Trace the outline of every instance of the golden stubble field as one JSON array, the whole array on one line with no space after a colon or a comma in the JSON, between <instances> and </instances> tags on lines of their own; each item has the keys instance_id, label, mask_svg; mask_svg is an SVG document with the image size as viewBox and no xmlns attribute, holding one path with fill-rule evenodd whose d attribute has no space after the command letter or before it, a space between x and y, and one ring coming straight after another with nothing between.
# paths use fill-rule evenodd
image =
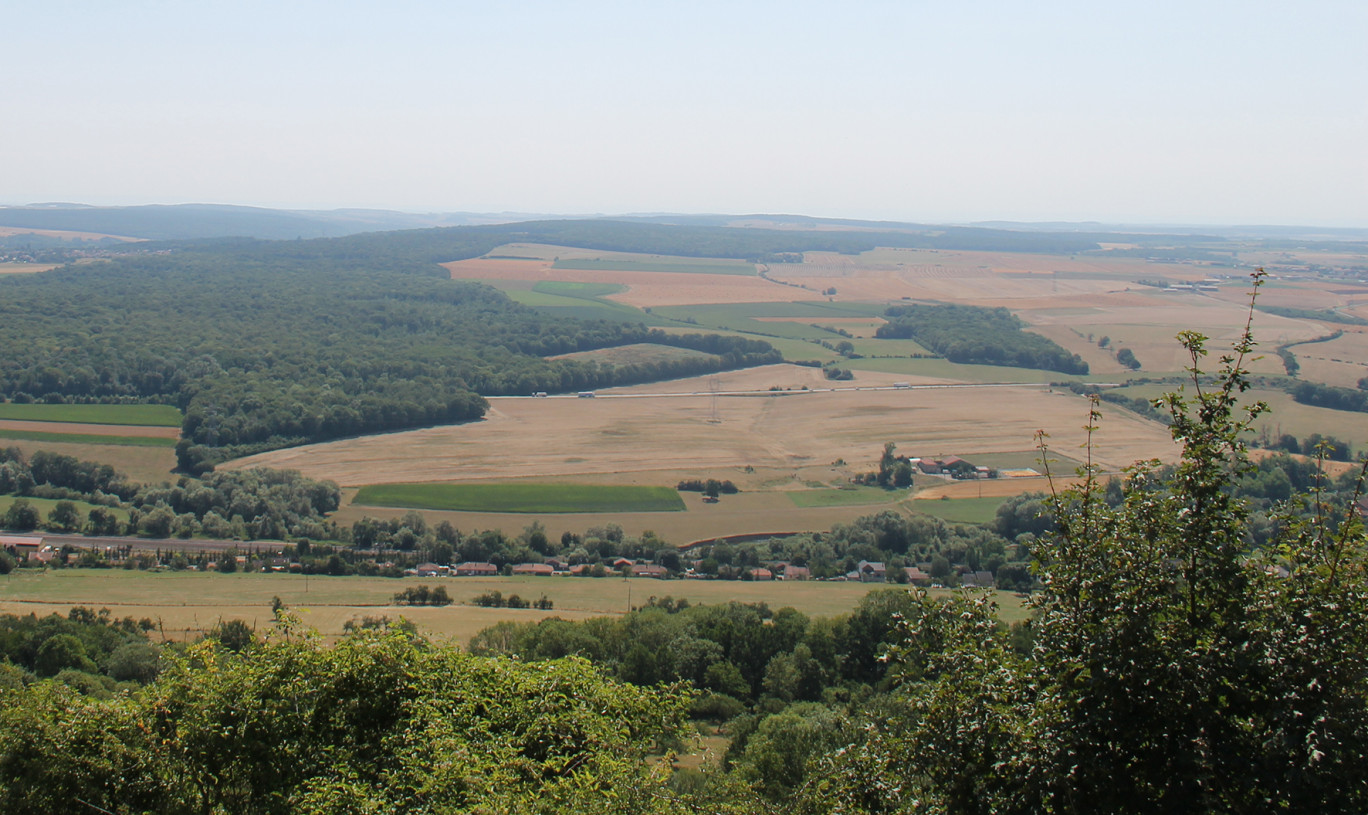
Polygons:
<instances>
[{"instance_id":1,"label":"golden stubble field","mask_svg":"<svg viewBox=\"0 0 1368 815\"><path fill-rule=\"evenodd\" d=\"M45 450L79 459L109 464L135 482L157 484L167 481L174 481L176 477L172 471L176 465L176 457L173 449L169 447L114 445L22 440L9 439L0 437L0 447L16 447L27 457L31 458L36 451Z\"/></svg>"},{"instance_id":2,"label":"golden stubble field","mask_svg":"<svg viewBox=\"0 0 1368 815\"><path fill-rule=\"evenodd\" d=\"M444 264L454 279L505 281L607 283L625 286L627 290L604 298L639 308L666 306L728 303L787 302L824 299L816 292L778 284L759 277L731 274L553 269L551 260L531 260L496 258L480 258ZM603 252L591 255L611 259L615 253Z\"/></svg>"},{"instance_id":3,"label":"golden stubble field","mask_svg":"<svg viewBox=\"0 0 1368 815\"><path fill-rule=\"evenodd\" d=\"M0 438L5 430L47 432L53 433L103 435L148 438L164 438L175 439L179 437L180 427L134 426L68 422L50 422L0 419Z\"/></svg>"},{"instance_id":4,"label":"golden stubble field","mask_svg":"<svg viewBox=\"0 0 1368 815\"><path fill-rule=\"evenodd\" d=\"M833 288L835 301L897 303L910 300L1009 308L1039 332L1087 360L1095 375L1118 375L1130 373L1114 359L1116 348L1129 347L1142 363L1142 373L1169 374L1180 372L1188 362L1174 338L1182 330L1196 330L1210 337L1213 351L1230 347L1243 329L1248 307L1248 282L1240 276L1223 281L1218 292L1165 293L1138 280L1190 283L1207 279L1210 268L1126 258L1101 259L1010 253L879 248L856 256L819 252L806 253L803 263L769 265L767 279L746 276L635 271L595 271L552 269L554 258L599 258L621 261L648 256L513 243L490 253L507 257L483 258L446 264L455 279L612 283L626 287L626 291L605 298L640 308L683 305L789 302L827 299L818 293ZM1340 308L1353 313L1368 294L1321 281L1284 279L1269 281L1260 302L1299 308ZM1327 334L1324 323L1260 313L1253 326L1265 348ZM1250 364L1255 373L1281 374L1281 362L1271 357ZM1105 335L1112 339L1108 349L1099 348L1095 342ZM1348 375L1341 369L1332 376L1338 382Z\"/></svg>"},{"instance_id":5,"label":"golden stubble field","mask_svg":"<svg viewBox=\"0 0 1368 815\"><path fill-rule=\"evenodd\" d=\"M487 418L479 422L359 438L270 452L233 462L230 467L266 466L294 469L350 487L376 483L519 480L664 485L689 477L731 478L744 492L710 506L691 500L685 513L642 513L612 517L626 529L650 528L677 542L748 531L782 531L818 528L871 511L847 508L797 509L782 492L846 482L853 473L875 469L884 443L893 441L901 454L990 460L994 454L1031 455L1036 430L1049 432L1052 447L1072 457L1083 442L1088 402L1072 394L1040 386L914 388L909 390L858 390L908 379L890 374L864 374L835 391L815 391L830 386L815 369L776 365L706 377L601 391L599 398L494 398ZM1097 436L1094 456L1105 468L1120 468L1142 458L1171 456L1173 448L1165 428L1105 405L1104 431ZM432 517L452 515L458 527L521 529L534 516L431 513ZM583 516L535 516L552 531L582 531L589 521ZM782 395L710 396L714 381L718 390L793 388Z\"/></svg>"},{"instance_id":6,"label":"golden stubble field","mask_svg":"<svg viewBox=\"0 0 1368 815\"><path fill-rule=\"evenodd\" d=\"M790 606L811 616L833 616L850 612L869 591L893 587L847 582L758 582L555 577L433 578L382 578L285 575L68 569L18 572L0 579L0 614L67 614L74 605L108 609L113 617L150 618L157 626L153 639L193 640L223 620L240 619L262 632L272 623L271 601L277 597L308 626L331 638L342 634L345 623L367 617L407 618L432 636L464 643L483 629L502 621L529 622L551 617L573 620L625 612L629 607L642 606L651 596L685 598L692 603L765 602L773 609ZM391 598L408 586L443 586L456 602L446 607L395 606ZM492 591L534 599L544 595L555 604L552 610L482 608L471 604L477 595ZM1021 600L1011 593L996 592L1005 621L1022 619Z\"/></svg>"}]
</instances>

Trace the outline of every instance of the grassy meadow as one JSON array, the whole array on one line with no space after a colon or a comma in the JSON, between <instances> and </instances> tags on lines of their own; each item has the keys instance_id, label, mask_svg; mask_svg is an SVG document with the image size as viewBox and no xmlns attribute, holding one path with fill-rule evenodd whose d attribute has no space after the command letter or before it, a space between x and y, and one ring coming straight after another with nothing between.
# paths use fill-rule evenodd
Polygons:
<instances>
[{"instance_id":1,"label":"grassy meadow","mask_svg":"<svg viewBox=\"0 0 1368 815\"><path fill-rule=\"evenodd\" d=\"M15 447L29 458L39 449L109 465L135 482L156 484L176 480L172 470L177 465L173 448L160 446L133 446L74 442L71 435L62 435L58 441L14 440L0 431L0 447Z\"/></svg>"},{"instance_id":2,"label":"grassy meadow","mask_svg":"<svg viewBox=\"0 0 1368 815\"><path fill-rule=\"evenodd\" d=\"M991 522L995 518L997 509L1007 498L1000 496L980 497L946 498L938 500L921 500L910 502L909 507L915 512L939 518L950 523L967 524L982 524Z\"/></svg>"},{"instance_id":3,"label":"grassy meadow","mask_svg":"<svg viewBox=\"0 0 1368 815\"><path fill-rule=\"evenodd\" d=\"M8 439L39 442L59 442L73 444L174 448L177 440L173 438L138 436L127 436L81 433L70 433L8 428L0 428L0 440Z\"/></svg>"},{"instance_id":4,"label":"grassy meadow","mask_svg":"<svg viewBox=\"0 0 1368 815\"><path fill-rule=\"evenodd\" d=\"M871 512L879 508L879 505L893 503L907 497L907 490L886 490L879 487L854 486L847 488L800 490L789 491L784 494L799 508L843 506L871 506Z\"/></svg>"},{"instance_id":5,"label":"grassy meadow","mask_svg":"<svg viewBox=\"0 0 1368 815\"><path fill-rule=\"evenodd\" d=\"M58 499L30 497L25 499L46 518L58 501ZM81 517L82 523L91 509L98 505L82 501L69 501L75 506ZM3 515L18 498L12 495L0 495L0 515ZM128 510L120 508L105 508L122 522L127 522Z\"/></svg>"},{"instance_id":6,"label":"grassy meadow","mask_svg":"<svg viewBox=\"0 0 1368 815\"><path fill-rule=\"evenodd\" d=\"M640 260L633 258L576 258L556 259L551 268L560 270L601 271L630 271L699 274L725 274L753 276L757 274L755 265L738 260L695 258L672 258L661 256L650 256Z\"/></svg>"},{"instance_id":7,"label":"grassy meadow","mask_svg":"<svg viewBox=\"0 0 1368 815\"><path fill-rule=\"evenodd\" d=\"M182 419L180 411L173 406L148 404L25 404L0 403L0 419L20 421L99 424L153 427L180 427Z\"/></svg>"}]
</instances>

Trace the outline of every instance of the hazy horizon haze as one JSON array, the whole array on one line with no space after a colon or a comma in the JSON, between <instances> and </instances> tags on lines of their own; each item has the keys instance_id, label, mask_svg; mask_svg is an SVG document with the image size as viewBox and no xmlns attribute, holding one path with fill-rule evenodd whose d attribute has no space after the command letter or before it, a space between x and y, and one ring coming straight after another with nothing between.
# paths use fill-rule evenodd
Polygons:
<instances>
[{"instance_id":1,"label":"hazy horizon haze","mask_svg":"<svg viewBox=\"0 0 1368 815\"><path fill-rule=\"evenodd\" d=\"M975 4L867 2L840 7L815 3L525 3L512 7L435 2L275 4L141 0L117 5L60 1L9 9L14 39L0 56L6 75L9 124L0 137L6 168L0 204L70 201L94 205L216 203L295 209L371 208L418 212L638 213L651 212L771 213L936 223L990 221L1368 226L1368 5L1324 0L1289 7L1268 2Z\"/></svg>"}]
</instances>

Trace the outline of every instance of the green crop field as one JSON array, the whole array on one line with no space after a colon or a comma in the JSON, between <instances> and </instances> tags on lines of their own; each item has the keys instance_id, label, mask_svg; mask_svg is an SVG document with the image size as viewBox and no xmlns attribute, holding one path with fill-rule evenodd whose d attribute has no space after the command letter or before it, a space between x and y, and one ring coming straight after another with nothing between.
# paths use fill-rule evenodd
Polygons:
<instances>
[{"instance_id":1,"label":"green crop field","mask_svg":"<svg viewBox=\"0 0 1368 815\"><path fill-rule=\"evenodd\" d=\"M752 339L762 339L780 352L785 361L798 361L815 360L826 362L841 358L835 352L814 342L770 336L757 336L756 334L742 331L673 325L661 326L665 333L677 335L684 334L711 333L726 336L737 336Z\"/></svg>"},{"instance_id":2,"label":"green crop field","mask_svg":"<svg viewBox=\"0 0 1368 815\"><path fill-rule=\"evenodd\" d=\"M180 426L182 419L180 411L173 406L148 404L19 404L0 404L0 419L27 421L105 424L141 426L176 427Z\"/></svg>"},{"instance_id":3,"label":"green crop field","mask_svg":"<svg viewBox=\"0 0 1368 815\"><path fill-rule=\"evenodd\" d=\"M438 510L518 513L667 512L684 510L685 506L677 491L667 487L567 484L445 484L426 483L373 485L361 487L352 504Z\"/></svg>"},{"instance_id":4,"label":"green crop field","mask_svg":"<svg viewBox=\"0 0 1368 815\"><path fill-rule=\"evenodd\" d=\"M583 361L592 361L611 366L641 364L651 364L686 359L720 359L714 355L691 349L648 343L635 343L627 345L558 355L552 359L571 359Z\"/></svg>"},{"instance_id":5,"label":"green crop field","mask_svg":"<svg viewBox=\"0 0 1368 815\"><path fill-rule=\"evenodd\" d=\"M914 511L942 519L950 523L979 524L993 522L998 507L1008 499L998 496L997 497L965 498L934 500L921 500L909 504Z\"/></svg>"},{"instance_id":6,"label":"green crop field","mask_svg":"<svg viewBox=\"0 0 1368 815\"><path fill-rule=\"evenodd\" d=\"M64 433L56 432L6 429L0 429L0 439L6 439L77 444L111 445L173 448L178 440L173 438Z\"/></svg>"},{"instance_id":7,"label":"green crop field","mask_svg":"<svg viewBox=\"0 0 1368 815\"><path fill-rule=\"evenodd\" d=\"M582 283L559 281L538 281L529 286L527 281L481 280L481 282L499 289L516 302L539 310L554 318L639 322L651 326L663 325L667 322L635 307L601 298L606 295L623 291L627 288L614 284Z\"/></svg>"},{"instance_id":8,"label":"green crop field","mask_svg":"<svg viewBox=\"0 0 1368 815\"><path fill-rule=\"evenodd\" d=\"M785 325L784 323L760 322L753 318L779 318L798 321L798 325L808 322L820 324L825 320L840 318L868 318L882 315L885 307L871 304L841 303L822 301L801 301L797 302L775 302L708 304L657 307L653 311L661 316L679 320L692 320L701 325L713 325L726 328L745 326Z\"/></svg>"},{"instance_id":9,"label":"green crop field","mask_svg":"<svg viewBox=\"0 0 1368 815\"><path fill-rule=\"evenodd\" d=\"M58 499L53 499L30 497L25 499L46 518L58 502ZM9 495L0 495L0 515L3 515L19 497ZM84 501L69 501L74 505L84 518L95 505ZM121 521L127 522L128 511L120 508L106 508Z\"/></svg>"},{"instance_id":10,"label":"green crop field","mask_svg":"<svg viewBox=\"0 0 1368 815\"><path fill-rule=\"evenodd\" d=\"M971 382L1035 383L1069 380L1079 378L1052 371L1001 366L960 364L937 358L867 358L850 360L841 364L857 372L861 370L952 379Z\"/></svg>"},{"instance_id":11,"label":"green crop field","mask_svg":"<svg viewBox=\"0 0 1368 815\"><path fill-rule=\"evenodd\" d=\"M701 274L724 274L753 276L757 274L754 265L742 261L718 259L637 260L623 259L578 258L556 260L552 269L573 270L657 272Z\"/></svg>"},{"instance_id":12,"label":"green crop field","mask_svg":"<svg viewBox=\"0 0 1368 815\"><path fill-rule=\"evenodd\" d=\"M850 488L820 489L791 491L785 493L795 506L803 508L818 507L875 505L891 503L907 497L907 490L887 490L877 487L854 487Z\"/></svg>"},{"instance_id":13,"label":"green crop field","mask_svg":"<svg viewBox=\"0 0 1368 815\"><path fill-rule=\"evenodd\" d=\"M560 281L537 281L532 287L533 291L573 298L596 299L609 295L627 291L627 287L619 284Z\"/></svg>"}]
</instances>

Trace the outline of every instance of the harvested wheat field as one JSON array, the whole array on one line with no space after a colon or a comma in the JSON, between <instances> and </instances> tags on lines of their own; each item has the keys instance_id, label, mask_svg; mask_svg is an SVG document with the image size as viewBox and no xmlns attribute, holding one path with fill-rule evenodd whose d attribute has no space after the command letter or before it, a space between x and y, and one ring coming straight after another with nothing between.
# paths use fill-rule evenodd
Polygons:
<instances>
[{"instance_id":1,"label":"harvested wheat field","mask_svg":"<svg viewBox=\"0 0 1368 815\"><path fill-rule=\"evenodd\" d=\"M779 284L759 277L733 274L682 273L676 272L553 268L553 261L504 258L478 258L443 264L455 279L505 281L549 281L583 283L605 283L625 286L627 290L604 298L640 308L681 305L765 302L787 302L822 299L817 292ZM597 253L607 256L613 253Z\"/></svg>"},{"instance_id":2,"label":"harvested wheat field","mask_svg":"<svg viewBox=\"0 0 1368 815\"><path fill-rule=\"evenodd\" d=\"M233 462L230 467L260 465L291 468L347 486L377 483L486 480L534 477L543 480L571 480L592 474L619 483L672 484L679 473L705 474L752 467L757 481L843 459L862 472L889 440L907 455L963 456L1032 451L1035 430L1045 428L1061 451L1082 444L1087 404L1075 395L1028 386L879 390L857 390L862 383L888 385L895 376L871 374L838 390L815 391L814 370L778 364L716 379L720 392L748 386L761 390L807 385L814 388L746 396L711 396L712 377L601 391L598 398L494 399L487 418L479 422L352 439L270 452ZM1165 428L1105 405L1104 431L1098 436L1095 456L1105 467L1118 468L1141 458L1168 457L1173 451Z\"/></svg>"},{"instance_id":3,"label":"harvested wheat field","mask_svg":"<svg viewBox=\"0 0 1368 815\"><path fill-rule=\"evenodd\" d=\"M1320 382L1336 386L1353 388L1361 378L1368 376L1368 330L1363 327L1342 325L1326 325L1327 331L1344 331L1340 337L1323 343L1311 343L1291 347L1299 363L1301 377L1309 381Z\"/></svg>"},{"instance_id":4,"label":"harvested wheat field","mask_svg":"<svg viewBox=\"0 0 1368 815\"><path fill-rule=\"evenodd\" d=\"M17 274L32 274L47 271L51 269L56 268L56 264L12 262L0 262L0 275Z\"/></svg>"},{"instance_id":5,"label":"harvested wheat field","mask_svg":"<svg viewBox=\"0 0 1368 815\"><path fill-rule=\"evenodd\" d=\"M743 491L710 505L696 493L685 494L685 512L516 514L424 511L430 522L449 521L459 529L500 529L513 533L537 520L552 537L614 522L634 536L649 530L678 545L730 534L821 529L881 510L912 511L907 501L878 500L868 505L795 507L788 493L847 484L852 475L874 470L885 442L894 442L902 455L941 457L955 455L993 467L1035 458L1035 430L1047 430L1053 450L1077 458L1089 406L1081 397L1040 386L918 388L935 381L891 374L867 374L835 391L813 368L778 364L721 375L603 391L595 398L494 398L488 418L479 422L347 440L271 452L232 462L224 467L268 466L296 469L352 487L373 483L507 481L671 486L685 478L730 479ZM1104 403L1102 429L1095 438L1094 459L1106 469L1116 469L1144 458L1173 458L1175 451L1166 428ZM364 516L399 517L407 510L347 504L334 517L347 525ZM1012 493L1040 487L1017 482L1001 487L983 486ZM720 394L748 389L761 392L746 396L710 395L714 386ZM894 381L910 382L912 389L888 389Z\"/></svg>"},{"instance_id":6,"label":"harvested wheat field","mask_svg":"<svg viewBox=\"0 0 1368 815\"><path fill-rule=\"evenodd\" d=\"M819 291L835 287L839 300L875 300L922 299L985 306L1005 306L1015 310L1034 306L1034 301L1071 302L1090 296L1118 293L1138 287L1137 279L1193 280L1203 276L1189 267L1150 263L1136 259L1080 260L1065 256L978 252L912 250L883 248L853 256L821 252L806 253L803 264L775 264L768 273L771 278Z\"/></svg>"}]
</instances>

